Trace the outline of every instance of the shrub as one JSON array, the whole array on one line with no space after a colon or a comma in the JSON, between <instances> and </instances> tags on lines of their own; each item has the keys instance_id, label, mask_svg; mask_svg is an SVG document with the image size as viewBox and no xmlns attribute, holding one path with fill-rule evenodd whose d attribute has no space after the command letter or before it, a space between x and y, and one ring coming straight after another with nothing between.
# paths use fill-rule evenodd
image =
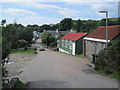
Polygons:
<instances>
[{"instance_id":1,"label":"shrub","mask_svg":"<svg viewBox=\"0 0 120 90\"><path fill-rule=\"evenodd\" d=\"M95 66L95 70L100 71L104 72L102 73L111 74L115 74L115 77L117 73L118 74L120 75L119 71L120 73L120 41L119 40L115 40L111 42L110 42L107 49L107 55L106 53L106 49L102 50L99 54L98 58L96 60Z\"/></svg>"},{"instance_id":2,"label":"shrub","mask_svg":"<svg viewBox=\"0 0 120 90\"><path fill-rule=\"evenodd\" d=\"M56 47L57 46L57 42L52 42L52 44L51 42L49 46L52 47Z\"/></svg>"},{"instance_id":3,"label":"shrub","mask_svg":"<svg viewBox=\"0 0 120 90\"><path fill-rule=\"evenodd\" d=\"M22 39L22 40L17 41L19 42L19 47L26 47L28 43L27 41Z\"/></svg>"}]
</instances>

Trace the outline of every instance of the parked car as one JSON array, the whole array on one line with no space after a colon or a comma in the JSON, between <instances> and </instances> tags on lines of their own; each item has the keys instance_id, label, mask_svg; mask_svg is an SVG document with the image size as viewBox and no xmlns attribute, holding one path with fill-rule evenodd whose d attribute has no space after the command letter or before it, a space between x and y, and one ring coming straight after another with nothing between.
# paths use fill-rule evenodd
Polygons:
<instances>
[{"instance_id":1,"label":"parked car","mask_svg":"<svg viewBox=\"0 0 120 90\"><path fill-rule=\"evenodd\" d=\"M38 49L40 51L45 51L45 47L43 46L39 46Z\"/></svg>"}]
</instances>

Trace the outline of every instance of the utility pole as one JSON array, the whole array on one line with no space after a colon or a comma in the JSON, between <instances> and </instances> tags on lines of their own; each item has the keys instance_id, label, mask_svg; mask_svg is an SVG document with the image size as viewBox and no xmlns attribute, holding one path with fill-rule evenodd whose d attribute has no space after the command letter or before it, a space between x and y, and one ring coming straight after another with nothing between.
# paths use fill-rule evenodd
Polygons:
<instances>
[{"instance_id":1,"label":"utility pole","mask_svg":"<svg viewBox=\"0 0 120 90\"><path fill-rule=\"evenodd\" d=\"M108 44L108 12L106 11L99 11L99 13L105 13L106 15L106 55L108 52L107 53Z\"/></svg>"}]
</instances>

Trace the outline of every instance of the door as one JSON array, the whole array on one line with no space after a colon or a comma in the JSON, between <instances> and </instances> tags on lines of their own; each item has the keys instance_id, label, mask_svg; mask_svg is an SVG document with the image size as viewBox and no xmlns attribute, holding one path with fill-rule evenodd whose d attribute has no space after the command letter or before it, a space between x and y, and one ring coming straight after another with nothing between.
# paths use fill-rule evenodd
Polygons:
<instances>
[{"instance_id":1,"label":"door","mask_svg":"<svg viewBox=\"0 0 120 90\"><path fill-rule=\"evenodd\" d=\"M85 39L83 45L84 43L83 47L84 46L83 50L84 54L85 57L86 55L86 44Z\"/></svg>"}]
</instances>

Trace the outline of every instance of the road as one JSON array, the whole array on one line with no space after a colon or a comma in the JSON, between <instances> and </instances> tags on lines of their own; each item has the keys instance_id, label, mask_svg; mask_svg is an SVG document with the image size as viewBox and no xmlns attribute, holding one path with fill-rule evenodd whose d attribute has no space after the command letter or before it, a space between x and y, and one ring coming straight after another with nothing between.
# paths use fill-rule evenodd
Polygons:
<instances>
[{"instance_id":1,"label":"road","mask_svg":"<svg viewBox=\"0 0 120 90\"><path fill-rule=\"evenodd\" d=\"M38 51L38 53L36 57L31 61L28 63L27 67L23 67L21 70L24 72L21 74L20 73L20 78L24 81L30 82L27 85L28 88L117 88L118 86L118 81L115 79L105 76L98 74L93 70L91 70L93 69L86 64L88 64L90 63L88 59L86 58L80 58L65 54L58 52L53 51L48 49L45 50L47 51Z\"/></svg>"}]
</instances>

